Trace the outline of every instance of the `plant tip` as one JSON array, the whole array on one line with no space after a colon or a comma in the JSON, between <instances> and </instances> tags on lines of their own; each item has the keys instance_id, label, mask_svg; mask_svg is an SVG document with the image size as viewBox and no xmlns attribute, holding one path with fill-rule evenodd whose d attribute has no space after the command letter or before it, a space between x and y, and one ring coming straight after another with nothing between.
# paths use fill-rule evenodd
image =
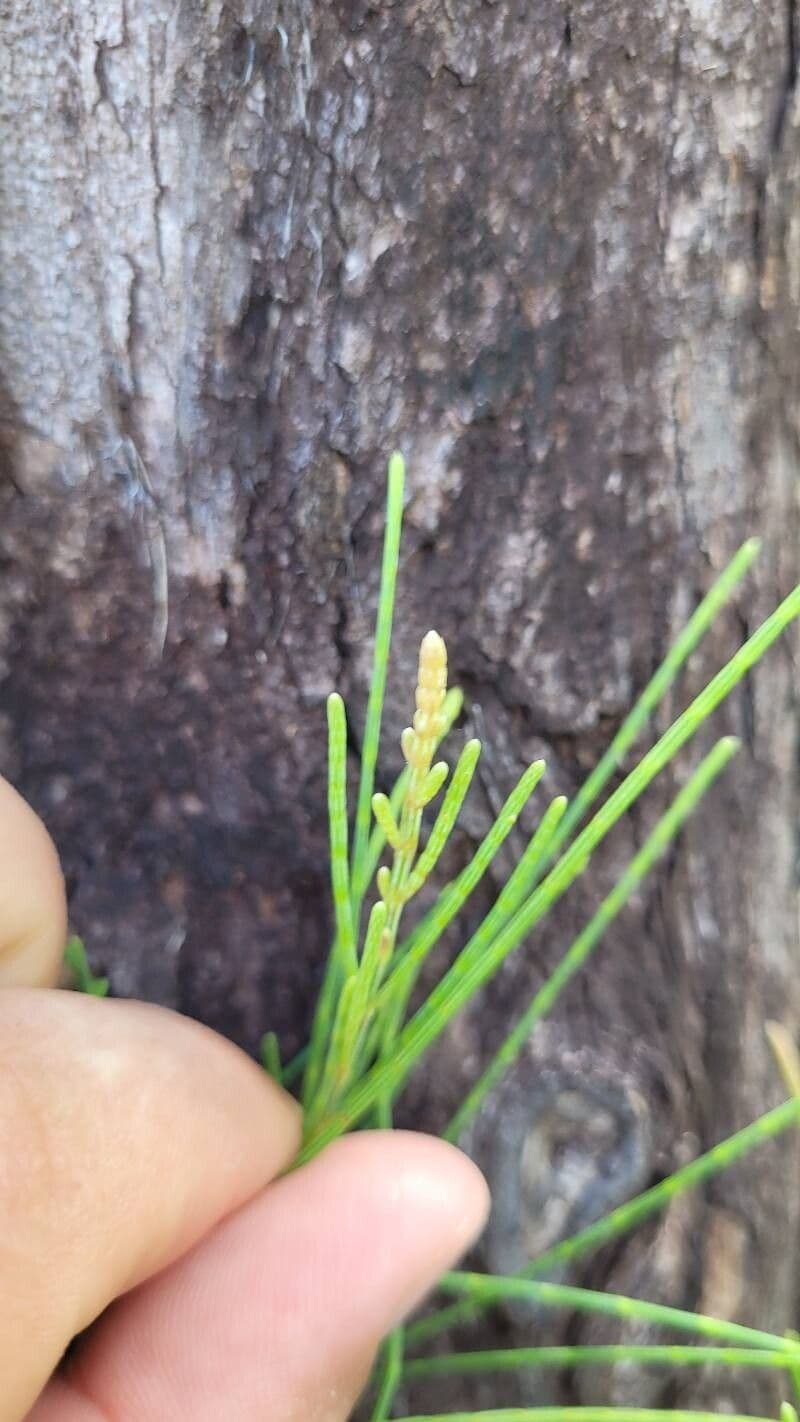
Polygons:
<instances>
[{"instance_id":1,"label":"plant tip","mask_svg":"<svg viewBox=\"0 0 800 1422\"><path fill-rule=\"evenodd\" d=\"M431 629L425 635L422 640L419 655L429 657L446 655L446 650L444 640L440 634L435 630Z\"/></svg>"},{"instance_id":2,"label":"plant tip","mask_svg":"<svg viewBox=\"0 0 800 1422\"><path fill-rule=\"evenodd\" d=\"M727 752L731 755L737 753L740 748L742 743L740 738L734 735L729 735L721 738L719 744L724 747Z\"/></svg>"},{"instance_id":3,"label":"plant tip","mask_svg":"<svg viewBox=\"0 0 800 1422\"><path fill-rule=\"evenodd\" d=\"M398 451L393 451L389 459L388 472L388 476L390 484L396 481L403 481L405 474L405 461L403 455Z\"/></svg>"}]
</instances>

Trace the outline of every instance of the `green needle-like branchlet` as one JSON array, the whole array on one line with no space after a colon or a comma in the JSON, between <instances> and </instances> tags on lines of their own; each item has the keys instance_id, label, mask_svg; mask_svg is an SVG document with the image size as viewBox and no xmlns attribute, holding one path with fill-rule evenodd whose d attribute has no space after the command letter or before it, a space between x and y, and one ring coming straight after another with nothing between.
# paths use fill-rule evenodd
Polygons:
<instances>
[{"instance_id":1,"label":"green needle-like branchlet","mask_svg":"<svg viewBox=\"0 0 800 1422\"><path fill-rule=\"evenodd\" d=\"M353 916L350 893L350 875L348 857L348 830L346 777L347 741L346 715L343 700L337 692L329 696L327 706L329 739L328 744L328 796L331 878L336 928L336 949L341 969L345 975L355 972L357 965Z\"/></svg>"},{"instance_id":2,"label":"green needle-like branchlet","mask_svg":"<svg viewBox=\"0 0 800 1422\"><path fill-rule=\"evenodd\" d=\"M423 964L483 877L544 772L543 761L529 767L464 870L446 887L411 933L398 944L400 918L435 870L453 831L476 768L481 745L470 740L460 756L425 845L421 848L423 810L444 787L449 768L432 756L461 711L462 694L446 688L446 649L436 632L422 640L414 717L401 742L407 765L389 795L374 794L400 549L405 473L402 457L395 453L389 462L386 522L371 682L365 722L351 854L347 810L347 730L344 704L336 692L328 700L328 808L335 935L317 1002L310 1043L282 1068L276 1034L262 1038L262 1064L285 1086L303 1076L304 1142L298 1164L363 1119L390 1129L394 1099L425 1051L566 892L610 830L800 611L800 587L794 590L637 764L570 844L573 835L757 553L757 540L746 542L707 594L571 804L561 797L551 803L491 909L409 1022L405 1013ZM703 1364L781 1369L800 1379L800 1345L793 1339L639 1300L578 1289L540 1279L636 1226L685 1190L722 1171L754 1147L800 1121L800 1096L795 1096L653 1187L540 1256L514 1279L455 1272L446 1276L441 1287L460 1301L395 1332L384 1347L371 1422L388 1422L401 1380L481 1371L639 1362L679 1367ZM650 1343L544 1347L462 1353L405 1361L405 1338L415 1344L504 1300L599 1313L625 1321L697 1334L716 1346ZM731 756L737 743L726 737L706 757L534 999L453 1119L446 1135L457 1139L547 1012ZM406 1422L711 1422L711 1414L614 1407L519 1407L411 1418ZM108 981L92 977L80 940L71 940L66 956L80 988L102 996ZM794 1092L800 1082L794 1047L775 1027L772 1036ZM362 907L374 879L377 892L360 952ZM793 1407L784 1402L780 1422L798 1422ZM388 842L392 864L377 867ZM728 1422L765 1422L733 1416Z\"/></svg>"},{"instance_id":3,"label":"green needle-like branchlet","mask_svg":"<svg viewBox=\"0 0 800 1422\"><path fill-rule=\"evenodd\" d=\"M287 1089L295 1083L302 1074L306 1067L310 1052L310 1046L306 1045L291 1058L282 1069L281 1082Z\"/></svg>"},{"instance_id":4,"label":"green needle-like branchlet","mask_svg":"<svg viewBox=\"0 0 800 1422\"><path fill-rule=\"evenodd\" d=\"M536 1025L547 1015L561 991L585 963L601 937L644 878L671 843L689 815L738 749L740 743L732 736L719 741L674 800L581 934L575 939L554 971L537 993L477 1083L470 1091L445 1132L445 1139L455 1141L478 1112L486 1098L517 1059Z\"/></svg>"},{"instance_id":5,"label":"green needle-like branchlet","mask_svg":"<svg viewBox=\"0 0 800 1422\"><path fill-rule=\"evenodd\" d=\"M319 1086L325 1055L336 1018L338 997L345 979L357 969L357 958L348 855L347 779L347 728L344 701L336 691L327 698L328 742L328 810L330 869L335 918L335 936L316 1006L309 1053L303 1084L303 1103L307 1113L311 1113L313 1100Z\"/></svg>"},{"instance_id":6,"label":"green needle-like branchlet","mask_svg":"<svg viewBox=\"0 0 800 1422\"><path fill-rule=\"evenodd\" d=\"M386 519L373 665L365 723L353 850L354 915L358 921L361 895L369 881L363 878L362 866L367 852L371 826L371 812L390 647L403 512L405 465L401 453L395 452L389 460Z\"/></svg>"},{"instance_id":7,"label":"green needle-like branchlet","mask_svg":"<svg viewBox=\"0 0 800 1422\"><path fill-rule=\"evenodd\" d=\"M464 1272L447 1275L441 1285L444 1291L463 1295L486 1304L514 1301L555 1309L609 1316L625 1322L632 1321L714 1339L741 1348L764 1350L781 1353L785 1364L800 1360L800 1346L785 1337L713 1317L629 1297L554 1283L503 1276Z\"/></svg>"},{"instance_id":8,"label":"green needle-like branchlet","mask_svg":"<svg viewBox=\"0 0 800 1422\"><path fill-rule=\"evenodd\" d=\"M654 1186L618 1207L607 1215L532 1260L515 1283L524 1283L572 1263L626 1233L662 1209L679 1195L725 1170L752 1150L800 1121L800 1098L794 1098L770 1110ZM408 1339L418 1344L457 1323L471 1321L486 1304L487 1296L484 1290L480 1302L473 1297L424 1317L408 1328ZM447 1275L442 1285L454 1292L470 1293L470 1288L459 1283L460 1274Z\"/></svg>"},{"instance_id":9,"label":"green needle-like branchlet","mask_svg":"<svg viewBox=\"0 0 800 1422\"><path fill-rule=\"evenodd\" d=\"M74 935L69 938L64 951L64 959L73 976L77 990L86 994L101 997L107 996L109 989L109 979L105 977L96 977L91 970L83 942L78 936Z\"/></svg>"},{"instance_id":10,"label":"green needle-like branchlet","mask_svg":"<svg viewBox=\"0 0 800 1422\"><path fill-rule=\"evenodd\" d=\"M593 1365L639 1364L678 1367L705 1365L790 1370L790 1363L785 1353L748 1348L728 1348L719 1346L653 1345L577 1345L549 1346L453 1353L408 1361L403 1370L403 1378L410 1380L427 1377L465 1375L476 1373L511 1372L549 1368L572 1368Z\"/></svg>"},{"instance_id":11,"label":"green needle-like branchlet","mask_svg":"<svg viewBox=\"0 0 800 1422\"><path fill-rule=\"evenodd\" d=\"M398 993L408 998L421 968L430 951L440 940L446 929L473 893L513 828L544 773L546 763L537 760L528 767L512 791L494 822L469 862L457 877L443 889L433 906L406 942L400 944L395 955L396 967L382 994L383 1001ZM536 834L539 835L544 825L544 819Z\"/></svg>"},{"instance_id":12,"label":"green needle-like branchlet","mask_svg":"<svg viewBox=\"0 0 800 1422\"><path fill-rule=\"evenodd\" d=\"M435 870L455 825L477 763L480 746L471 741L462 753L424 847L420 848L423 809L445 784L447 766L433 761L433 752L461 710L461 693L446 690L446 655L442 639L430 632L422 644L414 721L401 738L407 766L389 796L374 793L399 551L404 475L402 459L396 454L390 464L386 527L372 680L366 717L352 854L348 854L345 715L340 697L329 699L329 814L336 935L316 1012L304 1077L305 1140L298 1164L363 1119L390 1128L393 1099L424 1052L571 886L605 836L800 611L800 587L785 600L646 754L570 844L571 835L596 800L690 654L756 555L757 541L746 543L700 604L571 806L562 797L551 804L492 908L410 1021L405 1022L408 1001L426 959L487 870L544 770L542 762L529 768L465 869L448 885L404 942L397 943L401 915ZM406 1330L415 1343L475 1314L500 1298L526 1298L541 1305L582 1308L692 1331L726 1346L618 1345L511 1350L404 1362L404 1334L396 1333L385 1348L372 1422L387 1422L401 1378L438 1373L631 1361L677 1365L704 1363L798 1369L800 1350L787 1339L643 1302L572 1290L535 1280L631 1228L687 1188L709 1177L800 1118L800 1100L780 1106L661 1183L531 1262L524 1279L502 1280L463 1274L448 1275L442 1286L463 1299ZM447 1136L458 1137L610 924L737 748L727 737L706 757L529 1006L452 1121ZM610 1408L520 1408L449 1416L449 1422L681 1422L705 1422L705 1414ZM358 950L362 903L376 875L379 899L371 911L363 951ZM280 1074L276 1039L264 1038L264 1063ZM295 1079L305 1055L301 1053L282 1071L284 1082ZM377 868L386 843L392 851L392 864ZM416 1418L408 1422L447 1422L438 1418Z\"/></svg>"},{"instance_id":13,"label":"green needle-like branchlet","mask_svg":"<svg viewBox=\"0 0 800 1422\"><path fill-rule=\"evenodd\" d=\"M718 1422L720 1413L694 1412L677 1409L668 1410L616 1407L589 1406L574 1407L509 1408L440 1414L417 1415L405 1418L405 1422ZM774 1422L774 1419L725 1413L726 1422Z\"/></svg>"},{"instance_id":14,"label":"green needle-like branchlet","mask_svg":"<svg viewBox=\"0 0 800 1422\"><path fill-rule=\"evenodd\" d=\"M280 1085L283 1079L278 1038L274 1031L269 1031L261 1038L261 1060L264 1068Z\"/></svg>"},{"instance_id":15,"label":"green needle-like branchlet","mask_svg":"<svg viewBox=\"0 0 800 1422\"><path fill-rule=\"evenodd\" d=\"M572 801L552 846L553 855L562 847L595 801L663 698L679 672L758 555L761 541L754 538L745 542L699 604L656 672L639 697L607 749Z\"/></svg>"},{"instance_id":16,"label":"green needle-like branchlet","mask_svg":"<svg viewBox=\"0 0 800 1422\"><path fill-rule=\"evenodd\" d=\"M324 1123L318 1138L311 1140L305 1148L313 1153L357 1122L381 1094L396 1092L417 1060L484 983L493 976L507 956L518 947L538 921L548 912L587 865L590 855L612 827L800 612L800 587L796 588L755 632L643 758L586 827L486 952L477 957L474 942L468 943L451 968L398 1038L393 1058L379 1063L349 1092L339 1112Z\"/></svg>"},{"instance_id":17,"label":"green needle-like branchlet","mask_svg":"<svg viewBox=\"0 0 800 1422\"><path fill-rule=\"evenodd\" d=\"M515 788L500 815L471 861L456 881L445 890L412 937L407 948L398 949L398 966L381 995L392 1005L395 1027L393 1042L405 1016L406 1007L427 954L436 946L444 931L473 890L510 832L523 805L523 797L529 798L544 769L544 762L535 762ZM487 946L511 916L524 894L525 885L534 866L546 855L549 842L567 803L565 797L558 797L548 808L517 866L478 929L473 941Z\"/></svg>"},{"instance_id":18,"label":"green needle-like branchlet","mask_svg":"<svg viewBox=\"0 0 800 1422\"><path fill-rule=\"evenodd\" d=\"M463 748L438 814L427 840L425 847L420 854L408 881L409 896L418 892L427 880L435 867L454 827L472 780L481 751L481 742L472 738Z\"/></svg>"},{"instance_id":19,"label":"green needle-like branchlet","mask_svg":"<svg viewBox=\"0 0 800 1422\"><path fill-rule=\"evenodd\" d=\"M394 1330L386 1340L380 1362L381 1372L377 1395L371 1417L371 1422L385 1422L390 1417L395 1396L403 1375L403 1340L404 1332L402 1326Z\"/></svg>"},{"instance_id":20,"label":"green needle-like branchlet","mask_svg":"<svg viewBox=\"0 0 800 1422\"><path fill-rule=\"evenodd\" d=\"M541 866L550 855L554 838L568 806L567 796L559 796L552 801L509 878L500 893L493 910L495 922L492 926L492 936L511 919L531 891Z\"/></svg>"},{"instance_id":21,"label":"green needle-like branchlet","mask_svg":"<svg viewBox=\"0 0 800 1422\"><path fill-rule=\"evenodd\" d=\"M328 1105L347 1084L348 1064L352 1059L358 1034L359 1023L357 1001L359 994L359 975L355 972L343 981L339 992L328 1049L320 1079L312 1102L304 1114L304 1131L310 1133Z\"/></svg>"},{"instance_id":22,"label":"green needle-like branchlet","mask_svg":"<svg viewBox=\"0 0 800 1422\"><path fill-rule=\"evenodd\" d=\"M344 981L340 993L326 1058L320 1081L304 1117L305 1134L310 1133L321 1116L336 1103L356 1073L360 1052L370 1017L369 1005L380 974L382 942L387 920L386 905L380 901L372 906L361 960L355 972Z\"/></svg>"}]
</instances>

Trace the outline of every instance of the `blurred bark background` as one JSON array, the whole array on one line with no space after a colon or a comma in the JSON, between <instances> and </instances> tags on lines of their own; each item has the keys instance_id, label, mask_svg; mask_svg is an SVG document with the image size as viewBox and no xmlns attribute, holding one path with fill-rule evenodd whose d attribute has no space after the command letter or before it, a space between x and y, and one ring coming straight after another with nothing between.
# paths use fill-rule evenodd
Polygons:
<instances>
[{"instance_id":1,"label":"blurred bark background","mask_svg":"<svg viewBox=\"0 0 800 1422\"><path fill-rule=\"evenodd\" d=\"M526 759L545 753L551 793L574 790L711 579L746 535L763 535L760 567L693 662L669 709L678 709L796 579L800 290L800 145L794 0L755 5L749 0L286 0L0 0L0 765L43 814L64 855L74 925L118 994L138 994L195 1014L253 1050L267 1025L279 1029L287 1053L302 1044L329 931L324 802L324 696L336 684L346 696L358 738L369 670L386 456L397 445L410 461L410 488L386 746L408 717L416 643L431 623L444 633L473 724L489 743L453 863L466 856ZM482 1262L505 1268L653 1180L780 1098L761 1027L767 1015L798 1023L795 863L797 692L786 640L715 722L744 736L745 750L657 877L614 929L474 1134L497 1199ZM788 1140L724 1178L574 1277L782 1329L795 1317L798 1151ZM552 924L519 955L434 1058L409 1100L415 1124L440 1126L509 1020L610 883L677 782L668 778L629 819ZM736 1386L694 1370L689 1380L631 1373L470 1384L469 1399L772 1405L767 1384L753 1373ZM560 1319L552 1338L605 1337L595 1324ZM490 1336L528 1339L530 1320L498 1318ZM455 1404L455 1386L425 1396Z\"/></svg>"}]
</instances>

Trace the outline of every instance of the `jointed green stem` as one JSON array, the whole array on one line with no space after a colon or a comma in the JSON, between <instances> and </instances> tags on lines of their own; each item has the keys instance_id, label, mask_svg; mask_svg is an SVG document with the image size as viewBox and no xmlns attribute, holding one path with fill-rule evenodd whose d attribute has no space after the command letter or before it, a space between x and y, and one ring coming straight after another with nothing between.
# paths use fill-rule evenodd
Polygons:
<instances>
[{"instance_id":1,"label":"jointed green stem","mask_svg":"<svg viewBox=\"0 0 800 1422\"><path fill-rule=\"evenodd\" d=\"M504 809L470 863L454 883L446 888L420 927L420 933L412 935L407 952L398 949L398 966L384 989L385 996L394 1003L397 1029L402 1025L408 1002L427 954L436 945L445 929L464 903L512 828L521 805L520 781ZM524 885L533 866L546 856L549 842L566 805L565 797L558 797L547 809L524 854L489 912L483 920L472 941L477 945L486 947L510 918L524 895ZM531 775L533 789L539 778ZM534 770L540 762L529 768Z\"/></svg>"},{"instance_id":2,"label":"jointed green stem","mask_svg":"<svg viewBox=\"0 0 800 1422\"><path fill-rule=\"evenodd\" d=\"M402 808L399 827L399 846L395 851L390 877L390 901L387 928L387 959L393 952L400 921L405 904L412 891L411 878L417 852L422 819L422 806L418 797L422 794L425 781L429 772L427 768L421 773L412 769Z\"/></svg>"},{"instance_id":3,"label":"jointed green stem","mask_svg":"<svg viewBox=\"0 0 800 1422\"><path fill-rule=\"evenodd\" d=\"M366 856L371 826L371 806L378 752L390 646L403 511L405 468L402 456L396 452L389 461L386 519L373 666L364 731L353 851L354 917L358 920L362 895L369 881L363 877L363 862Z\"/></svg>"},{"instance_id":4,"label":"jointed green stem","mask_svg":"<svg viewBox=\"0 0 800 1422\"><path fill-rule=\"evenodd\" d=\"M282 1084L288 1088L300 1077L306 1066L310 1049L309 1044L301 1049L294 1056L282 1069Z\"/></svg>"},{"instance_id":5,"label":"jointed green stem","mask_svg":"<svg viewBox=\"0 0 800 1422\"><path fill-rule=\"evenodd\" d=\"M108 977L97 977L92 973L82 939L76 935L72 935L67 942L64 952L64 959L73 976L77 989L86 994L101 997L107 996L110 986Z\"/></svg>"},{"instance_id":6,"label":"jointed green stem","mask_svg":"<svg viewBox=\"0 0 800 1422\"><path fill-rule=\"evenodd\" d=\"M434 869L454 827L472 780L481 751L481 742L472 738L463 748L441 806L424 848L418 858L410 878L408 889L410 893L418 893Z\"/></svg>"},{"instance_id":7,"label":"jointed green stem","mask_svg":"<svg viewBox=\"0 0 800 1422\"><path fill-rule=\"evenodd\" d=\"M403 1327L398 1327L389 1336L385 1342L381 1362L381 1372L377 1396L371 1417L371 1422L385 1422L391 1415L393 1403L403 1375Z\"/></svg>"},{"instance_id":8,"label":"jointed green stem","mask_svg":"<svg viewBox=\"0 0 800 1422\"><path fill-rule=\"evenodd\" d=\"M728 1168L754 1148L800 1121L800 1099L795 1098L777 1106L654 1186L612 1211L606 1216L532 1260L515 1283L525 1288L526 1282L570 1263L627 1232L663 1208L678 1195ZM462 1302L420 1319L407 1330L408 1339L416 1344L457 1323L468 1322L489 1305L488 1286L481 1285L481 1299L469 1297ZM455 1273L445 1276L442 1286L450 1291L471 1293L470 1285L460 1282L465 1276Z\"/></svg>"},{"instance_id":9,"label":"jointed green stem","mask_svg":"<svg viewBox=\"0 0 800 1422\"><path fill-rule=\"evenodd\" d=\"M344 703L339 693L332 693L327 702L329 739L328 795L331 877L336 926L336 949L341 970L345 976L356 971L357 964L354 927L350 891L350 875L348 857L348 829L346 781L347 733Z\"/></svg>"},{"instance_id":10,"label":"jointed green stem","mask_svg":"<svg viewBox=\"0 0 800 1422\"><path fill-rule=\"evenodd\" d=\"M714 1339L739 1347L778 1352L790 1361L800 1360L800 1345L785 1337L713 1317L626 1296L529 1279L463 1272L446 1275L441 1285L445 1291L465 1295L484 1304L512 1301L524 1302L542 1307L609 1316L627 1322L631 1320Z\"/></svg>"},{"instance_id":11,"label":"jointed green stem","mask_svg":"<svg viewBox=\"0 0 800 1422\"><path fill-rule=\"evenodd\" d=\"M437 703L435 673L420 679L414 730L406 731L403 746L410 764L389 799L378 796L374 829L371 814L398 563L404 475L403 460L396 454L390 463L386 529L373 672L365 729L352 858L348 856L345 717L340 697L329 699L329 811L336 936L318 1005L305 1074L306 1136L300 1162L370 1112L379 1125L392 1126L392 1099L429 1045L550 909L585 867L593 851L626 810L800 611L800 587L785 600L649 751L536 886L598 795L758 550L756 540L744 545L699 607L571 806L554 801L496 903L422 1007L403 1028L406 1005L422 962L477 883L523 805L519 785L470 864L445 891L405 944L395 945L403 907L430 875L451 833L477 759L478 745L466 747L423 853L417 858L422 809L444 780L445 766L430 767L435 740L461 709L458 692ZM578 1365L587 1362L721 1363L798 1370L800 1350L788 1340L663 1307L524 1279L506 1280L452 1273L442 1285L466 1299L413 1326L408 1335L418 1340L489 1305L492 1300L514 1297L658 1322L744 1346L720 1348L646 1345L508 1350L403 1363L404 1339L399 1332L389 1342L372 1422L388 1419L400 1377L480 1369ZM464 1128L559 993L586 960L599 938L736 748L728 737L703 762L533 1001L450 1125L451 1139ZM630 1228L684 1189L723 1168L757 1143L800 1119L800 1100L775 1109L664 1182L533 1261L526 1273L543 1274ZM662 1422L703 1422L707 1415L617 1408L518 1408L449 1416L454 1422ZM378 872L380 903L373 908L361 962L358 953L360 909L387 837L394 851L393 868ZM265 1038L265 1061L279 1074L276 1040ZM296 1076L301 1054L283 1072L284 1081ZM529 794L544 766L530 768ZM446 1422L437 1418L417 1418L408 1422Z\"/></svg>"},{"instance_id":12,"label":"jointed green stem","mask_svg":"<svg viewBox=\"0 0 800 1422\"><path fill-rule=\"evenodd\" d=\"M498 817L470 861L458 877L444 889L431 910L405 945L401 944L393 953L394 971L378 992L370 1014L384 1019L381 1034L381 1059L388 1065L394 1058L396 1037L402 1025L406 1005L420 969L428 953L440 939L445 929L473 891L514 826L521 812L540 780L544 770L544 762L538 761L528 767L509 796ZM562 801L557 801L550 807L533 839L538 854L544 854L552 827L561 812ZM459 769L471 779L479 748L479 742L470 742L459 760ZM499 899L482 926L493 934L498 925L501 903Z\"/></svg>"},{"instance_id":13,"label":"jointed green stem","mask_svg":"<svg viewBox=\"0 0 800 1422\"><path fill-rule=\"evenodd\" d=\"M280 1085L283 1081L283 1072L281 1064L279 1042L275 1032L271 1031L263 1035L261 1042L261 1058L263 1067Z\"/></svg>"},{"instance_id":14,"label":"jointed green stem","mask_svg":"<svg viewBox=\"0 0 800 1422\"><path fill-rule=\"evenodd\" d=\"M456 1141L479 1110L486 1098L517 1059L538 1022L549 1012L561 991L586 961L608 927L643 879L670 844L699 801L736 752L739 744L732 736L719 741L675 799L581 934L575 939L554 971L537 993L453 1118L445 1133L445 1139Z\"/></svg>"},{"instance_id":15,"label":"jointed green stem","mask_svg":"<svg viewBox=\"0 0 800 1422\"><path fill-rule=\"evenodd\" d=\"M552 845L559 825L569 805L566 796L558 796L550 803L536 830L530 839L518 863L497 898L491 937L510 920L532 890L542 863L546 862L552 851Z\"/></svg>"},{"instance_id":16,"label":"jointed green stem","mask_svg":"<svg viewBox=\"0 0 800 1422\"><path fill-rule=\"evenodd\" d=\"M496 1372L512 1372L543 1368L572 1368L589 1365L641 1364L674 1367L706 1365L791 1370L791 1362L784 1352L745 1348L727 1348L718 1346L642 1345L623 1344L531 1347L446 1354L408 1361L403 1370L404 1379Z\"/></svg>"},{"instance_id":17,"label":"jointed green stem","mask_svg":"<svg viewBox=\"0 0 800 1422\"><path fill-rule=\"evenodd\" d=\"M312 1154L358 1121L382 1092L396 1092L413 1065L475 993L495 972L585 867L592 852L618 820L800 611L800 586L794 590L748 640L653 747L598 812L487 951L476 957L473 941L466 945L459 957L400 1035L392 1061L378 1063L347 1095L339 1112L324 1122L317 1137L310 1140L305 1149Z\"/></svg>"},{"instance_id":18,"label":"jointed green stem","mask_svg":"<svg viewBox=\"0 0 800 1422\"><path fill-rule=\"evenodd\" d=\"M310 1107L320 1082L325 1056L335 1020L338 999L344 980L357 969L357 959L348 856L347 779L347 730L344 703L339 693L331 693L327 703L328 737L328 808L331 880L335 915L336 933L317 1002L303 1084L302 1098L305 1109Z\"/></svg>"},{"instance_id":19,"label":"jointed green stem","mask_svg":"<svg viewBox=\"0 0 800 1422\"><path fill-rule=\"evenodd\" d=\"M656 672L639 697L606 751L575 796L561 825L552 848L553 855L562 847L595 801L663 698L676 676L756 558L760 549L760 541L753 537L741 547L697 607Z\"/></svg>"},{"instance_id":20,"label":"jointed green stem","mask_svg":"<svg viewBox=\"0 0 800 1422\"><path fill-rule=\"evenodd\" d=\"M406 1418L404 1422L718 1422L720 1413L682 1411L678 1409L662 1410L654 1409L582 1406L572 1407L511 1408L440 1414L417 1415ZM725 1413L726 1422L774 1422L774 1419Z\"/></svg>"},{"instance_id":21,"label":"jointed green stem","mask_svg":"<svg viewBox=\"0 0 800 1422\"><path fill-rule=\"evenodd\" d=\"M429 952L440 940L445 930L475 889L513 828L544 773L544 762L538 761L527 768L507 799L498 816L469 862L453 882L445 887L429 912L406 942L400 944L395 955L396 966L381 995L384 1002L397 991L408 997L418 973ZM543 819L538 835L546 823Z\"/></svg>"},{"instance_id":22,"label":"jointed green stem","mask_svg":"<svg viewBox=\"0 0 800 1422\"><path fill-rule=\"evenodd\" d=\"M313 1100L304 1112L304 1132L308 1135L325 1111L338 1099L349 1084L356 1070L368 1018L368 1004L379 976L381 957L381 946L387 920L386 905L378 901L371 910L362 956L355 972L346 977L341 988L324 1066Z\"/></svg>"}]
</instances>

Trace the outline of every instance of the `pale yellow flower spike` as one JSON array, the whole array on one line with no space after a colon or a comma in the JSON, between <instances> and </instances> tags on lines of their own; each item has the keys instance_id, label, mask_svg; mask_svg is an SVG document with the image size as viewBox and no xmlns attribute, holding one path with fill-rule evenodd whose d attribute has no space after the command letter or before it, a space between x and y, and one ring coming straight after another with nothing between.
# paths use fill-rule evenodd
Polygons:
<instances>
[{"instance_id":1,"label":"pale yellow flower spike","mask_svg":"<svg viewBox=\"0 0 800 1422\"><path fill-rule=\"evenodd\" d=\"M402 738L402 748L412 770L419 772L429 770L435 747L444 729L443 708L447 684L447 653L443 638L435 631L431 630L424 637L420 647L417 685L415 695L416 709L412 727L407 729Z\"/></svg>"},{"instance_id":2,"label":"pale yellow flower spike","mask_svg":"<svg viewBox=\"0 0 800 1422\"><path fill-rule=\"evenodd\" d=\"M392 870L385 869L378 875L378 889L387 906L389 916L385 933L388 945L393 943L401 910L406 898L405 888L418 849L422 809L441 788L447 775L447 767L442 763L432 766L433 755L445 728L444 704L447 686L447 653L443 638L432 629L423 638L420 648L413 724L402 732L401 747L411 772L403 802L398 827L389 823L389 807L378 796L377 814L385 824L385 833L396 853Z\"/></svg>"}]
</instances>

